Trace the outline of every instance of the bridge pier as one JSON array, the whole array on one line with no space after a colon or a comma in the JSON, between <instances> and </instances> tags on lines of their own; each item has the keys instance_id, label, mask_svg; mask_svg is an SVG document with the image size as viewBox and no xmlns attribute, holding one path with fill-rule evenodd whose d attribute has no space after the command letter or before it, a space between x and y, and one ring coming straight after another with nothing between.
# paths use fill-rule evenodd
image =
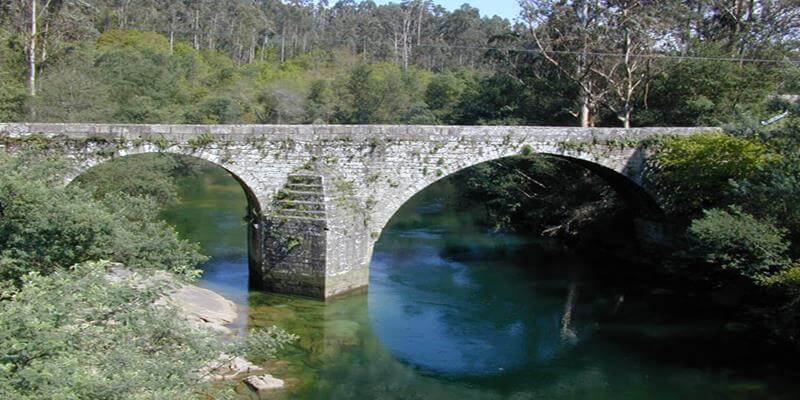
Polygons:
<instances>
[{"instance_id":1,"label":"bridge pier","mask_svg":"<svg viewBox=\"0 0 800 400\"><path fill-rule=\"evenodd\" d=\"M263 216L258 227L259 234L254 237L258 242L261 261L251 263L251 275L256 285L270 291L325 299L367 286L369 281L368 269L374 240L369 236L366 210L348 190L344 182L327 173L316 171L303 171L289 175L286 185L276 195L270 212Z\"/></svg>"}]
</instances>

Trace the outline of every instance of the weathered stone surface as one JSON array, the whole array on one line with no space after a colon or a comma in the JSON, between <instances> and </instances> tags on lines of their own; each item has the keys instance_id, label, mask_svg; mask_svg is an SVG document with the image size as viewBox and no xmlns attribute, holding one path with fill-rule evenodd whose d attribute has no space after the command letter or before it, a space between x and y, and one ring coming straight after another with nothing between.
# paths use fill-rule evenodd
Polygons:
<instances>
[{"instance_id":1,"label":"weathered stone surface","mask_svg":"<svg viewBox=\"0 0 800 400\"><path fill-rule=\"evenodd\" d=\"M127 268L119 263L109 263L106 278L113 282L119 282L124 280L131 281L135 287L164 287L169 291L166 295L154 303L158 306L169 303L177 307L180 312L179 316L188 321L197 328L211 330L221 333L231 333L230 329L225 326L234 322L238 316L236 304L213 291L193 285L182 283L171 274L163 271L141 273Z\"/></svg>"},{"instance_id":2,"label":"weathered stone surface","mask_svg":"<svg viewBox=\"0 0 800 400\"><path fill-rule=\"evenodd\" d=\"M230 172L242 185L248 199L249 240L251 278L269 290L327 298L367 285L372 246L393 214L411 197L435 181L476 164L523 153L543 153L582 165L605 179L636 212L643 235L655 239L660 235L656 222L660 216L659 205L638 185L650 150L637 146L637 142L660 135L688 135L718 130L714 128L595 128L496 126L282 125L133 125L14 123L0 125L0 149L13 152L31 135L49 138L79 162L80 166L71 177L113 157L152 152L166 152L193 156L215 163Z\"/></svg>"},{"instance_id":3,"label":"weathered stone surface","mask_svg":"<svg viewBox=\"0 0 800 400\"><path fill-rule=\"evenodd\" d=\"M233 302L210 290L192 285L186 285L169 294L170 299L183 311L183 315L187 318L197 320L214 325L226 325L234 322L237 317L237 307Z\"/></svg>"},{"instance_id":4,"label":"weathered stone surface","mask_svg":"<svg viewBox=\"0 0 800 400\"><path fill-rule=\"evenodd\" d=\"M284 381L280 379L276 378L269 374L259 375L261 376L254 375L250 376L244 379L245 383L257 392L260 393L278 389L282 389L284 386Z\"/></svg>"},{"instance_id":5,"label":"weathered stone surface","mask_svg":"<svg viewBox=\"0 0 800 400\"><path fill-rule=\"evenodd\" d=\"M250 362L242 357L234 356L224 353L220 353L220 356L214 361L202 368L199 372L202 380L207 381L227 381L239 379L242 375L263 372L263 368Z\"/></svg>"}]
</instances>

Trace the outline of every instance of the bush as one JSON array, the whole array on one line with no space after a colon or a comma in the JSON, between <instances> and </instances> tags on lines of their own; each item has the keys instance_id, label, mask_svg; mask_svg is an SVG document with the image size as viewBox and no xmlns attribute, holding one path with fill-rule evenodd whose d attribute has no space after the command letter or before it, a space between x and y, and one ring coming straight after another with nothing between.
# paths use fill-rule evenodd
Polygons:
<instances>
[{"instance_id":1,"label":"bush","mask_svg":"<svg viewBox=\"0 0 800 400\"><path fill-rule=\"evenodd\" d=\"M671 137L664 140L654 154L649 167L647 183L661 200L667 212L678 215L694 215L704 208L714 207L724 203L731 193L733 188L731 182L745 180L755 175L762 166L779 157L771 152L761 143L751 140L729 136L721 133L710 133L691 136Z\"/></svg>"},{"instance_id":2,"label":"bush","mask_svg":"<svg viewBox=\"0 0 800 400\"><path fill-rule=\"evenodd\" d=\"M771 223L759 220L737 207L726 209L715 209L704 211L704 217L692 221L689 231L694 247L694 251L706 261L718 265L724 269L734 270L741 275L758 282L766 280L770 276L788 267L791 261L786 255L789 245L785 239L786 231L776 227Z\"/></svg>"},{"instance_id":3,"label":"bush","mask_svg":"<svg viewBox=\"0 0 800 400\"><path fill-rule=\"evenodd\" d=\"M0 399L100 399L188 398L204 387L199 385L196 371L219 355L219 344L210 333L192 328L186 321L175 317L177 311L167 306L153 308L152 303L164 294L165 287L144 288L130 281L112 282L106 279L104 263L88 263L69 270L57 271L47 277L34 272L24 277L22 288L13 293L13 300L0 301Z\"/></svg>"}]
</instances>

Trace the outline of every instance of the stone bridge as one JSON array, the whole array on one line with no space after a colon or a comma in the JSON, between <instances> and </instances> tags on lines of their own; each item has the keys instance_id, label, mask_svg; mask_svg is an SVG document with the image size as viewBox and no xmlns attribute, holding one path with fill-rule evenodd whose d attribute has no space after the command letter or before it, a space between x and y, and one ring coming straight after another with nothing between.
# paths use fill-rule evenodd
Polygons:
<instances>
[{"instance_id":1,"label":"stone bridge","mask_svg":"<svg viewBox=\"0 0 800 400\"><path fill-rule=\"evenodd\" d=\"M435 181L476 164L520 154L542 153L576 162L604 178L638 214L637 228L644 237L657 236L661 212L655 201L639 185L648 151L643 141L661 135L689 135L717 128L646 128L638 129L496 126L282 125L133 125L0 123L0 147L12 152L27 142L33 141L58 150L75 159L79 167L69 176L70 180L94 165L118 157L141 153L164 152L193 156L213 163L225 169L241 184L248 199L249 243L251 280L268 290L326 298L368 285L368 274L373 245L392 216L407 200Z\"/></svg>"}]
</instances>

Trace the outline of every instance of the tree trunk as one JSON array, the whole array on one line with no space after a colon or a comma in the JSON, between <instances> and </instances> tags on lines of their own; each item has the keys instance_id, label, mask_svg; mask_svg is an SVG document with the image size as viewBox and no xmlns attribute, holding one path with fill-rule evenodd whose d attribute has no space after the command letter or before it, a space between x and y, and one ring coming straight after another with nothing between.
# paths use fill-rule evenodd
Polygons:
<instances>
[{"instance_id":1,"label":"tree trunk","mask_svg":"<svg viewBox=\"0 0 800 400\"><path fill-rule=\"evenodd\" d=\"M589 105L589 97L584 93L581 97L581 107L579 116L581 125L583 128L590 127L591 123L591 109Z\"/></svg>"},{"instance_id":2,"label":"tree trunk","mask_svg":"<svg viewBox=\"0 0 800 400\"><path fill-rule=\"evenodd\" d=\"M281 39L281 55L280 60L282 64L285 60L285 35L286 31L285 27L282 28Z\"/></svg>"},{"instance_id":3,"label":"tree trunk","mask_svg":"<svg viewBox=\"0 0 800 400\"><path fill-rule=\"evenodd\" d=\"M199 10L195 10L195 16L193 26L193 41L195 50L199 50L199 36L198 38L199 30Z\"/></svg>"},{"instance_id":4,"label":"tree trunk","mask_svg":"<svg viewBox=\"0 0 800 400\"><path fill-rule=\"evenodd\" d=\"M32 98L36 96L36 55L37 33L37 4L38 0L31 0L31 32L29 46L29 53L28 57L29 65L29 76L28 78L29 94Z\"/></svg>"}]
</instances>

